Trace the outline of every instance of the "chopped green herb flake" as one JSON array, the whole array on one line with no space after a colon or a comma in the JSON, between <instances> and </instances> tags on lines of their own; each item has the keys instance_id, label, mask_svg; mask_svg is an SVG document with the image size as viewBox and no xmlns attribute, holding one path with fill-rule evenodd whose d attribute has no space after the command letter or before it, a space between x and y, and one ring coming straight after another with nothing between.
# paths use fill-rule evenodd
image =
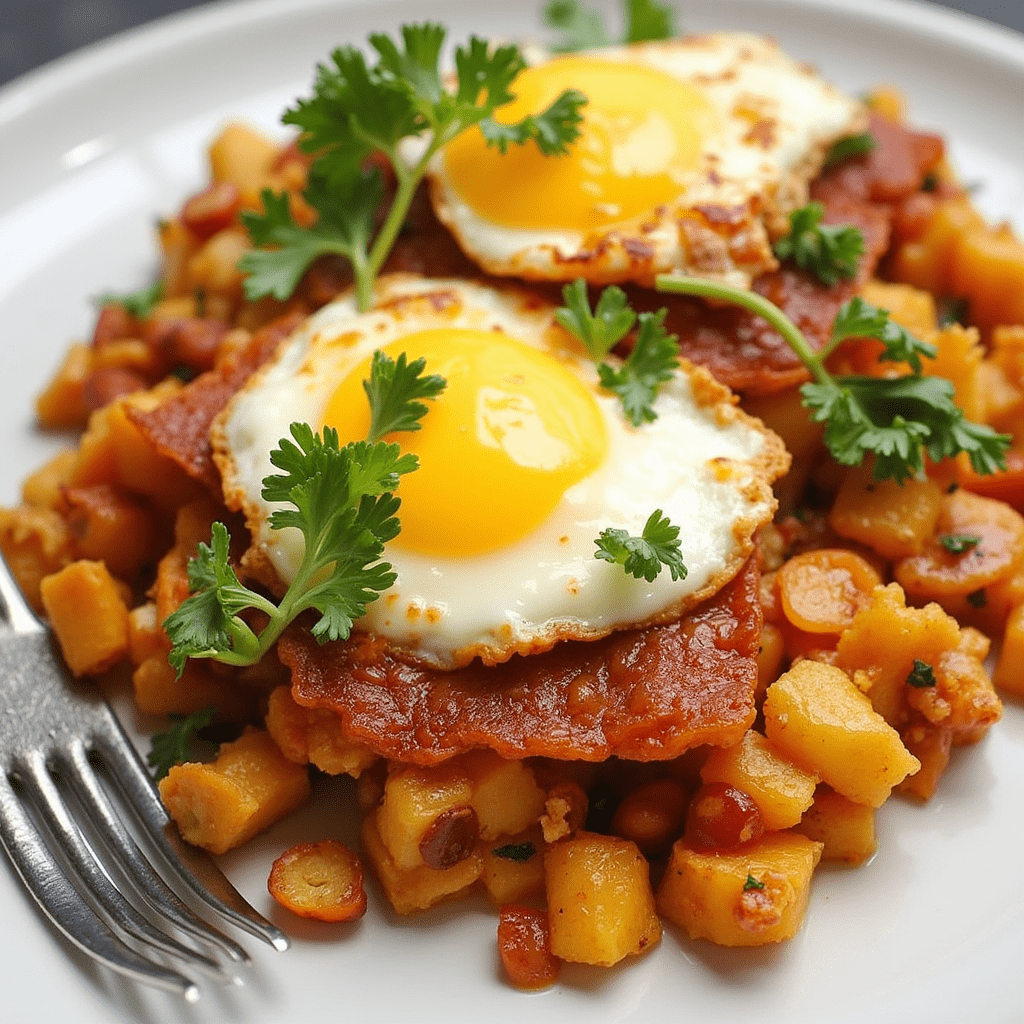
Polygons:
<instances>
[{"instance_id":1,"label":"chopped green herb flake","mask_svg":"<svg viewBox=\"0 0 1024 1024\"><path fill-rule=\"evenodd\" d=\"M172 767L189 759L193 742L199 731L210 725L216 713L216 708L209 707L197 711L189 715L172 714L168 716L171 724L167 730L152 736L150 752L148 756L148 763L153 768L154 776L157 780L164 778Z\"/></svg>"},{"instance_id":2,"label":"chopped green herb flake","mask_svg":"<svg viewBox=\"0 0 1024 1024\"><path fill-rule=\"evenodd\" d=\"M668 566L673 580L685 579L687 571L682 559L678 537L680 530L658 509L650 515L640 537L629 535L626 530L615 528L604 529L595 543L597 547L594 558L619 564L635 578L653 582L661 572L662 566Z\"/></svg>"},{"instance_id":3,"label":"chopped green herb flake","mask_svg":"<svg viewBox=\"0 0 1024 1024\"><path fill-rule=\"evenodd\" d=\"M849 225L822 225L820 221L825 211L821 204L812 202L794 211L790 217L790 233L774 243L773 250L780 260L792 259L800 268L811 273L824 284L830 286L855 276L859 259L864 252L864 237L859 229Z\"/></svg>"},{"instance_id":4,"label":"chopped green herb flake","mask_svg":"<svg viewBox=\"0 0 1024 1024\"><path fill-rule=\"evenodd\" d=\"M943 534L938 537L938 542L950 553L959 555L976 548L982 539L976 535L966 534Z\"/></svg>"},{"instance_id":5,"label":"chopped green herb flake","mask_svg":"<svg viewBox=\"0 0 1024 1024\"><path fill-rule=\"evenodd\" d=\"M977 609L984 608L987 604L987 595L984 588L981 588L968 594L966 597L968 604Z\"/></svg>"},{"instance_id":6,"label":"chopped green herb flake","mask_svg":"<svg viewBox=\"0 0 1024 1024\"><path fill-rule=\"evenodd\" d=\"M875 139L867 132L848 136L839 139L831 146L825 158L824 167L828 168L853 158L868 155L875 147Z\"/></svg>"},{"instance_id":7,"label":"chopped green herb flake","mask_svg":"<svg viewBox=\"0 0 1024 1024\"><path fill-rule=\"evenodd\" d=\"M933 669L931 665L919 659L914 659L913 667L906 680L908 685L915 688L923 688L934 687L936 683Z\"/></svg>"},{"instance_id":8,"label":"chopped green herb flake","mask_svg":"<svg viewBox=\"0 0 1024 1024\"><path fill-rule=\"evenodd\" d=\"M515 862L526 862L533 858L537 852L535 845L532 841L527 841L522 843L513 843L494 848L492 851L494 855Z\"/></svg>"},{"instance_id":9,"label":"chopped green herb flake","mask_svg":"<svg viewBox=\"0 0 1024 1024\"><path fill-rule=\"evenodd\" d=\"M131 315L139 320L145 320L150 316L156 304L163 299L163 287L162 282L158 282L151 286L134 292L121 295L110 293L99 296L96 300L97 305L101 306L120 305Z\"/></svg>"},{"instance_id":10,"label":"chopped green herb flake","mask_svg":"<svg viewBox=\"0 0 1024 1024\"><path fill-rule=\"evenodd\" d=\"M765 887L765 883L754 878L749 872L743 886L743 891L745 892L753 890L763 890Z\"/></svg>"}]
</instances>

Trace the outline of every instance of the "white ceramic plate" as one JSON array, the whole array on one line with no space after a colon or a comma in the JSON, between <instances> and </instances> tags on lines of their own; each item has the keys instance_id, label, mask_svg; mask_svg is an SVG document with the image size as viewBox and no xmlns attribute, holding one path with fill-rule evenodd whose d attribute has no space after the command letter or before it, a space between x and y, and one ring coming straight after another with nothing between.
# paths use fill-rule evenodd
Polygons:
<instances>
[{"instance_id":1,"label":"white ceramic plate","mask_svg":"<svg viewBox=\"0 0 1024 1024\"><path fill-rule=\"evenodd\" d=\"M863 869L820 871L803 933L782 948L735 952L680 939L670 928L654 953L610 971L567 968L560 984L545 993L523 996L500 982L495 946L495 915L479 900L439 909L412 921L395 919L373 889L369 915L357 926L306 926L277 917L296 937L292 951L278 955L247 939L256 961L242 989L207 989L196 1008L131 985L93 967L57 940L0 865L0 1019L14 1023L168 1021L291 1024L312 1021L582 1021L689 1020L784 1022L1023 1020L1019 974L1024 947L1024 895L1019 848L1024 810L1024 713L1010 704L1003 724L980 747L959 751L937 797L923 808L895 800L879 815L880 853ZM362 41L369 31L429 17L447 22L455 39L470 33L530 36L538 32L540 0L512 4L491 0L248 0L165 21L29 76L0 93L0 502L15 502L20 479L61 442L32 431L31 402L70 340L87 334L93 315L90 296L147 284L157 264L151 223L204 181L203 146L227 118L242 117L274 130L280 109L308 88L313 64L339 42ZM989 215L1024 223L1024 145L1019 104L1024 84L1024 37L928 5L870 0L686 0L685 22L688 29L746 28L775 34L786 48L853 92L886 82L905 90L914 122L943 130L966 180L980 182L978 201ZM225 862L226 870L255 905L275 917L264 883L272 858L290 843L340 829L330 811L339 791L327 786L304 818L286 823Z\"/></svg>"}]
</instances>

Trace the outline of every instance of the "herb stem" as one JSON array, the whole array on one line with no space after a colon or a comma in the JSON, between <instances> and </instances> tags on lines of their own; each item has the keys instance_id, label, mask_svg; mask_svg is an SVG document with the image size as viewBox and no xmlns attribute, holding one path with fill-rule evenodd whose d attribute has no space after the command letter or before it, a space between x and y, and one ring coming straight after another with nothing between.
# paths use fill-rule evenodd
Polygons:
<instances>
[{"instance_id":1,"label":"herb stem","mask_svg":"<svg viewBox=\"0 0 1024 1024\"><path fill-rule=\"evenodd\" d=\"M375 239L367 259L360 260L361 266L353 262L358 312L367 312L372 306L373 285L400 232L418 185L425 173L428 163L440 146L436 140L411 169L406 169L396 154L392 159L397 181L397 188L389 211Z\"/></svg>"},{"instance_id":2,"label":"herb stem","mask_svg":"<svg viewBox=\"0 0 1024 1024\"><path fill-rule=\"evenodd\" d=\"M824 360L831 350L831 346L819 353L812 350L799 329L775 304L753 291L699 278L676 275L657 275L656 280L656 289L662 292L692 295L725 301L743 307L768 321L784 338L819 383L833 386L836 382L824 365Z\"/></svg>"}]
</instances>

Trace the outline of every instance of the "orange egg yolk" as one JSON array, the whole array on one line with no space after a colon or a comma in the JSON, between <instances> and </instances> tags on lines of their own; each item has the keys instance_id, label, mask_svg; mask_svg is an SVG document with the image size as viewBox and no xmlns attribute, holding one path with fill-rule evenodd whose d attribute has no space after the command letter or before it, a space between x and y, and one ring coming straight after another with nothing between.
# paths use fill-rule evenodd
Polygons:
<instances>
[{"instance_id":1,"label":"orange egg yolk","mask_svg":"<svg viewBox=\"0 0 1024 1024\"><path fill-rule=\"evenodd\" d=\"M566 88L576 88L587 96L581 135L565 156L543 156L534 143L509 147L505 154L487 145L476 127L458 137L443 151L447 175L456 194L484 220L506 227L591 231L644 214L677 198L687 175L697 164L704 139L712 132L713 108L695 87L652 67L579 56L558 59L525 70L514 82L517 99L496 111L495 118L505 124L542 111Z\"/></svg>"},{"instance_id":2,"label":"orange egg yolk","mask_svg":"<svg viewBox=\"0 0 1024 1024\"><path fill-rule=\"evenodd\" d=\"M606 425L590 390L556 354L534 348L501 333L469 329L431 329L407 335L382 349L394 359L404 351L410 361L425 357L427 373L441 374L448 382L444 393L431 403L419 431L397 433L388 438L419 457L420 468L400 479L402 533L394 543L413 551L444 556L471 556L507 546L531 532L550 514L567 489L595 470L603 462L607 448ZM370 409L361 383L370 376L369 357L345 377L329 400L322 423L337 428L341 443L367 437Z\"/></svg>"}]
</instances>

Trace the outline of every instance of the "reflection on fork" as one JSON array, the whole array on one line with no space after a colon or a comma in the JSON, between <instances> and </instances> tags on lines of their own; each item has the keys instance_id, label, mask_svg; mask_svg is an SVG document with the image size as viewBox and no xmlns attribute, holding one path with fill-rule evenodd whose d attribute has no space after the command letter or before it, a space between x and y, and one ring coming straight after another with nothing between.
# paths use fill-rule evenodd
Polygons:
<instances>
[{"instance_id":1,"label":"reflection on fork","mask_svg":"<svg viewBox=\"0 0 1024 1024\"><path fill-rule=\"evenodd\" d=\"M289 945L286 936L245 901L205 853L185 844L165 811L146 768L100 691L74 683L54 648L52 636L27 605L6 566L0 561L0 842L26 888L56 927L89 957L130 978L196 999L199 991L191 977L195 973L230 982L235 976L207 952L215 952L237 963L249 963L248 955L237 943L194 913L167 885L136 842L100 780L103 775L132 814L138 831L162 858L174 878L208 909L283 951ZM199 941L207 953L185 944L171 934L175 929ZM181 973L161 963L164 954L181 964ZM120 890L133 893L134 904Z\"/></svg>"}]
</instances>

